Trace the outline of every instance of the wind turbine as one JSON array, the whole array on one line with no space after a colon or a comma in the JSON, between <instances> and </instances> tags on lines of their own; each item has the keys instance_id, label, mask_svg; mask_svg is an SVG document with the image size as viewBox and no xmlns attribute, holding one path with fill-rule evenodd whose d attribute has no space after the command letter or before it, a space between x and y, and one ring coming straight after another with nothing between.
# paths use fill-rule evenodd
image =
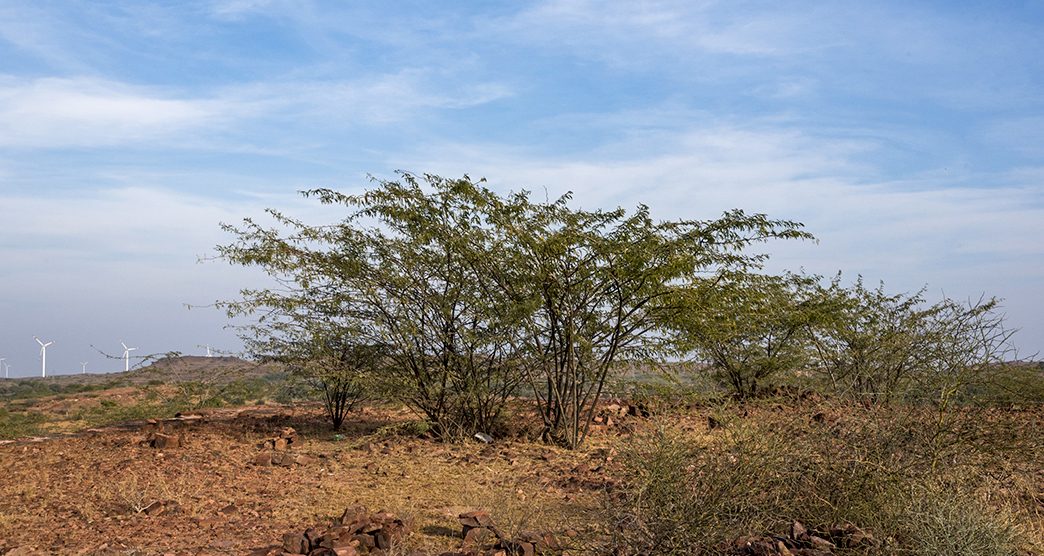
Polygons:
<instances>
[{"instance_id":1,"label":"wind turbine","mask_svg":"<svg viewBox=\"0 0 1044 556\"><path fill-rule=\"evenodd\" d=\"M38 338L34 336L34 339L39 343L41 347L41 351L42 377L45 378L46 376L46 348L54 343L54 341L52 341L45 343Z\"/></svg>"},{"instance_id":2,"label":"wind turbine","mask_svg":"<svg viewBox=\"0 0 1044 556\"><path fill-rule=\"evenodd\" d=\"M86 370L87 362L81 362L82 369L82 373L80 374L85 374L86 372Z\"/></svg>"},{"instance_id":3,"label":"wind turbine","mask_svg":"<svg viewBox=\"0 0 1044 556\"><path fill-rule=\"evenodd\" d=\"M8 378L9 378L9 369L10 365L5 362L3 363L4 365L5 379Z\"/></svg>"},{"instance_id":4,"label":"wind turbine","mask_svg":"<svg viewBox=\"0 0 1044 556\"><path fill-rule=\"evenodd\" d=\"M135 350L139 348L133 347L129 347L121 340L121 345L123 346L124 350L123 356L125 360L125 371L129 371L129 352Z\"/></svg>"},{"instance_id":5,"label":"wind turbine","mask_svg":"<svg viewBox=\"0 0 1044 556\"><path fill-rule=\"evenodd\" d=\"M209 345L206 345L206 357L212 357L211 347Z\"/></svg>"}]
</instances>

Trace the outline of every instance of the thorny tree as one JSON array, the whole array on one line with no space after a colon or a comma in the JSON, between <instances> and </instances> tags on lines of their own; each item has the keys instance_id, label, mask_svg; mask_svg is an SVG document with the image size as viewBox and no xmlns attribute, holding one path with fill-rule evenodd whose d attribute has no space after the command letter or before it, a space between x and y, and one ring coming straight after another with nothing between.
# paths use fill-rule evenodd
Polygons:
<instances>
[{"instance_id":1,"label":"thorny tree","mask_svg":"<svg viewBox=\"0 0 1044 556\"><path fill-rule=\"evenodd\" d=\"M346 195L325 188L304 193L324 203L346 207L348 215L334 226L310 226L274 211L268 211L283 229L269 229L247 219L241 228L226 226L238 241L218 250L230 262L259 266L284 282L281 290L246 291L244 301L228 304L231 314L264 311L277 321L299 314L344 323L354 346L381 346L380 373L397 397L428 419L441 437L450 438L494 428L507 399L525 382L538 402L546 439L574 448L583 442L610 370L615 361L670 348L662 342L668 316L685 309L686 296L677 295L717 272L745 272L757 268L765 257L744 252L751 244L773 238L809 238L798 223L732 211L715 220L655 222L644 205L629 215L624 209L591 212L570 208L568 195L552 203L532 203L527 191L502 197L466 177L454 180L403 173L400 181L382 181L362 195ZM277 327L255 329L262 337L293 338Z\"/></svg>"},{"instance_id":2,"label":"thorny tree","mask_svg":"<svg viewBox=\"0 0 1044 556\"><path fill-rule=\"evenodd\" d=\"M265 228L248 219L241 228L225 227L239 237L234 245L219 248L222 255L232 262L257 265L288 282L282 290L247 291L242 302L230 305L238 313L262 310L281 318L303 312L320 319L350 321L350 343L359 346L380 346L380 387L425 417L439 437L452 438L495 429L505 402L521 381L516 339L519 305L478 268L488 259L500 256L484 219L486 209L501 200L466 177L458 180L402 174L402 182L384 181L361 195L347 195L323 188L304 193L326 204L343 206L349 213L339 224L312 227L275 211L268 211L289 233ZM287 340L286 330L269 326L261 336Z\"/></svg>"},{"instance_id":3,"label":"thorny tree","mask_svg":"<svg viewBox=\"0 0 1044 556\"><path fill-rule=\"evenodd\" d=\"M509 247L511 274L517 281L513 291L524 290L534 304L523 320L527 375L540 409L546 439L574 448L584 442L610 371L616 361L676 349L663 342L665 327L675 315L685 311L690 297L684 294L710 275L721 272L743 273L759 267L764 257L743 252L750 244L774 238L811 238L796 222L774 220L733 210L717 220L655 222L644 205L629 215L624 209L592 212L568 208L569 195L549 204L515 203L525 205L524 218L516 212L500 224Z\"/></svg>"},{"instance_id":4,"label":"thorny tree","mask_svg":"<svg viewBox=\"0 0 1044 556\"><path fill-rule=\"evenodd\" d=\"M731 388L734 394L741 398L754 397L764 382L776 376L805 368L810 358L811 328L830 316L836 308L822 292L818 276L787 274L781 276L741 273L737 275L722 275L681 293L687 298L687 311L678 313L672 321L672 338L683 351L692 351L713 370L719 381Z\"/></svg>"}]
</instances>

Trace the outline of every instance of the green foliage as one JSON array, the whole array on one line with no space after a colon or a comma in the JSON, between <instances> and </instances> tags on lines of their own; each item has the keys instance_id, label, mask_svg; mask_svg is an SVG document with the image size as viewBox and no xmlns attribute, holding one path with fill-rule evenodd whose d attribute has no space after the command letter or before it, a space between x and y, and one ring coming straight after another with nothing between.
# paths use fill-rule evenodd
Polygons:
<instances>
[{"instance_id":1,"label":"green foliage","mask_svg":"<svg viewBox=\"0 0 1044 556\"><path fill-rule=\"evenodd\" d=\"M99 406L82 409L72 416L74 420L83 421L90 427L95 427L144 419L169 417L178 411L183 411L189 409L185 405L172 401L153 400L155 401L142 400L128 404L120 404L108 399L101 401Z\"/></svg>"},{"instance_id":2,"label":"green foliage","mask_svg":"<svg viewBox=\"0 0 1044 556\"><path fill-rule=\"evenodd\" d=\"M765 381L778 375L792 373L806 366L810 358L811 328L827 318L834 307L818 286L819 277L790 274L779 276L741 273L720 276L713 280L706 280L683 293L688 310L675 315L671 323L675 340L680 350L695 352L698 358L707 361L719 380L730 387L736 395L746 398L754 396Z\"/></svg>"},{"instance_id":3,"label":"green foliage","mask_svg":"<svg viewBox=\"0 0 1044 556\"><path fill-rule=\"evenodd\" d=\"M103 383L62 383L48 379L24 379L20 380L0 381L0 399L11 400L24 400L35 399L52 396L90 392L123 386L127 382L118 380L110 380Z\"/></svg>"},{"instance_id":4,"label":"green foliage","mask_svg":"<svg viewBox=\"0 0 1044 556\"><path fill-rule=\"evenodd\" d=\"M513 335L517 304L493 285L492 278L480 271L482 261L497 250L483 222L484 211L500 202L492 193L467 179L455 180L403 174L403 182L381 182L378 187L360 196L347 196L328 190L305 192L325 203L343 205L350 213L340 224L327 227L309 226L270 210L278 222L292 231L287 237L247 220L243 229L226 228L239 236L238 243L220 249L223 256L236 263L258 265L287 285L290 291L246 291L242 302L225 304L231 315L265 311L250 331L253 351L289 362L296 373L318 379L318 384L340 386L360 384L372 376L381 390L406 403L432 423L438 435L445 438L468 436L476 430L491 430L506 400L521 380ZM340 360L338 373L331 374L333 360ZM423 191L421 182L435 192Z\"/></svg>"},{"instance_id":5,"label":"green foliage","mask_svg":"<svg viewBox=\"0 0 1044 556\"><path fill-rule=\"evenodd\" d=\"M929 306L922 290L912 295L885 293L883 284L874 289L867 289L860 278L850 289L842 288L836 278L826 294L833 299L836 312L830 320L820 323L813 335L815 370L825 376L834 391L875 403L892 401L902 397L940 401L956 399L961 392L971 392L974 384L990 379L992 372L1016 354L1010 339L1014 331L1005 327L1003 316L998 313L999 302L994 297L964 304L947 298Z\"/></svg>"},{"instance_id":6,"label":"green foliage","mask_svg":"<svg viewBox=\"0 0 1044 556\"><path fill-rule=\"evenodd\" d=\"M45 416L37 412L12 412L5 408L0 408L0 439L10 439L34 436L40 434L40 425L46 421Z\"/></svg>"},{"instance_id":7,"label":"green foliage","mask_svg":"<svg viewBox=\"0 0 1044 556\"><path fill-rule=\"evenodd\" d=\"M532 311L525 313L524 325L530 380L544 420L545 437L573 448L583 442L612 365L621 358L642 358L675 350L674 346L663 344L664 328L675 317L689 310L689 292L703 282L708 273L740 275L759 266L765 257L744 252L749 245L772 238L810 238L796 222L771 220L763 215L748 215L739 210L725 213L720 219L707 221L687 220L655 222L644 205L629 215L625 210L587 212L567 207L568 196L546 205L525 205L523 214L514 214L503 223L508 244L512 247L516 291L527 292L522 297L535 300Z\"/></svg>"},{"instance_id":8,"label":"green foliage","mask_svg":"<svg viewBox=\"0 0 1044 556\"><path fill-rule=\"evenodd\" d=\"M545 438L573 448L583 442L612 364L621 358L666 351L661 332L669 316L685 309L683 292L712 273L727 272L737 275L759 266L765 257L744 251L751 244L774 238L808 238L797 223L731 211L718 220L654 222L643 205L635 211L584 211L568 207L569 195L548 204L532 202L527 191L502 197L472 180L401 174L401 181L382 181L362 195L346 195L322 188L304 193L325 203L343 206L349 213L338 225L313 227L274 211L268 211L282 229L269 229L247 219L241 227L224 227L238 238L232 245L219 247L220 255L233 263L259 266L283 285L277 289L244 291L243 301L222 303L231 316L256 314L259 321L245 331L253 351L279 359L290 353L303 370L307 360L325 358L326 345L380 353L380 357L364 357L382 387L430 421L437 435L446 439L494 429L507 399L525 382L538 400ZM360 376L364 368L344 367L350 376Z\"/></svg>"}]
</instances>

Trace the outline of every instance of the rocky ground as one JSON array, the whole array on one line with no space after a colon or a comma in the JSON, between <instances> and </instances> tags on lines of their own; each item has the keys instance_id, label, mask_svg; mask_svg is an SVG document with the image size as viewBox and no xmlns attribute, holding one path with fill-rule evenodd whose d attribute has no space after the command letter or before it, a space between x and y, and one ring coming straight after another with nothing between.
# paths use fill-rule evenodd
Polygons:
<instances>
[{"instance_id":1,"label":"rocky ground","mask_svg":"<svg viewBox=\"0 0 1044 556\"><path fill-rule=\"evenodd\" d=\"M584 516L598 509L600 490L605 487L610 451L595 444L583 452L571 452L533 443L504 441L445 445L397 431L395 424L408 422L408 415L398 410L366 408L357 413L339 434L330 432L318 410L260 406L96 429L74 435L5 442L0 450L0 554L20 546L21 553L108 554L234 554L265 550L281 544L285 533L331 520L353 505L392 513L411 524L402 544L434 553L461 548L459 514L482 509L496 514L505 530L550 529L575 531L586 527Z\"/></svg>"},{"instance_id":2,"label":"rocky ground","mask_svg":"<svg viewBox=\"0 0 1044 556\"><path fill-rule=\"evenodd\" d=\"M714 439L730 421L762 421L785 437L810 427L841 435L853 418L841 406L800 398L745 407L683 407L658 415L641 404L609 400L596 418L591 439L583 449L569 452L524 437L442 444L425 437L405 409L370 405L353 413L340 432L331 431L318 407L269 404L207 410L62 434L69 427L51 427L47 436L0 441L0 554L80 554L193 555L212 554L463 555L604 554L614 526L605 509L616 488L629 479L618 459L630 436L668 424L696 438ZM852 524L803 524L795 519L787 532L737 531L722 554L771 556L873 553L882 540ZM1011 496L1026 499L1025 535L1040 535L1044 528L1044 472L1039 455L1021 454L1005 472L1024 481ZM1040 411L1000 416L1021 421L1029 430L1041 425ZM37 400L36 410L68 411L61 398ZM135 392L116 389L99 394L102 399L136 398ZM776 426L773 421L799 427L792 434Z\"/></svg>"}]
</instances>

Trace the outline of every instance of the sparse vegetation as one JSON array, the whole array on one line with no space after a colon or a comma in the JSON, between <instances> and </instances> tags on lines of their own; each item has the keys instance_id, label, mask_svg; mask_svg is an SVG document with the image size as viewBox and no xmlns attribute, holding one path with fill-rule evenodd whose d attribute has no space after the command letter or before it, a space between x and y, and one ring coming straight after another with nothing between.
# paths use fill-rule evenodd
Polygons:
<instances>
[{"instance_id":1,"label":"sparse vegetation","mask_svg":"<svg viewBox=\"0 0 1044 556\"><path fill-rule=\"evenodd\" d=\"M41 413L32 411L20 412L12 412L6 408L0 407L0 439L5 439L34 436L40 434L40 426L47 418Z\"/></svg>"},{"instance_id":2,"label":"sparse vegetation","mask_svg":"<svg viewBox=\"0 0 1044 556\"><path fill-rule=\"evenodd\" d=\"M258 314L257 322L244 328L244 337L258 356L274 356L316 344L313 338L379 349L388 392L429 420L440 438L467 438L476 432L495 431L507 398L520 393L535 397L546 439L575 449L584 442L611 369L619 360L675 350L661 341L668 317L686 311L690 292L717 281L716 275L740 276L759 267L765 256L745 252L750 245L775 238L810 238L799 223L732 211L715 220L655 222L644 205L633 211L584 211L569 207L569 195L553 202L533 203L527 191L502 197L466 176L456 180L403 173L400 181L379 181L376 187L356 197L325 189L304 192L326 204L343 206L348 212L340 224L314 227L269 209L279 228L267 228L247 218L240 227L224 226L236 238L234 244L218 247L221 256L233 263L258 266L282 284L280 289L244 290L242 300L220 303L232 316Z\"/></svg>"},{"instance_id":3,"label":"sparse vegetation","mask_svg":"<svg viewBox=\"0 0 1044 556\"><path fill-rule=\"evenodd\" d=\"M908 407L868 410L832 405L817 409L831 413L839 421L819 424L798 412L777 413L758 408L749 418L735 415L721 428L709 433L684 432L664 419L657 429L630 438L623 451L625 486L612 500L611 517L618 526L617 547L629 554L721 554L739 534L785 533L794 519L825 532L837 524L853 524L873 534L873 554L959 555L1016 554L1034 537L1024 524L1040 528L1034 501L997 498L1007 479L992 474L983 462L1007 458L1025 474L1040 470L1039 440L1009 432L1029 426L1004 415L967 414L941 424L932 412ZM862 546L845 553L864 554L868 546ZM951 442L935 442L939 435L947 436Z\"/></svg>"},{"instance_id":4,"label":"sparse vegetation","mask_svg":"<svg viewBox=\"0 0 1044 556\"><path fill-rule=\"evenodd\" d=\"M113 427L45 442L0 443L14 478L0 484L0 538L27 538L25 525L41 519L90 520L80 535L104 534L125 539L127 523L174 523L170 535L221 536L215 524L240 514L250 542L221 544L221 550L247 552L283 531L335 516L351 503L392 510L415 524L397 550L442 551L461 547L455 516L468 509L488 510L511 536L558 528L571 554L707 554L786 556L790 544L819 542L819 556L1024 556L1044 551L1041 499L1044 365L1018 361L997 300L927 302L924 291L902 295L808 275L760 273L765 256L748 252L750 244L776 238L809 238L798 223L733 211L714 221L655 222L647 210L583 211L569 207L570 198L534 203L526 192L503 197L471 180L407 175L354 197L322 189L305 194L349 211L343 222L315 227L273 211L276 230L247 220L220 254L233 263L257 265L279 281L279 289L245 291L243 299L221 304L233 316L256 315L257 321L243 329L250 351L265 363L170 357L116 379L19 380L0 385L0 439L62 433L155 417L140 430ZM106 483L73 504L50 484L87 485L102 467ZM206 414L162 421L177 411ZM35 471L55 472L36 485Z\"/></svg>"}]
</instances>

